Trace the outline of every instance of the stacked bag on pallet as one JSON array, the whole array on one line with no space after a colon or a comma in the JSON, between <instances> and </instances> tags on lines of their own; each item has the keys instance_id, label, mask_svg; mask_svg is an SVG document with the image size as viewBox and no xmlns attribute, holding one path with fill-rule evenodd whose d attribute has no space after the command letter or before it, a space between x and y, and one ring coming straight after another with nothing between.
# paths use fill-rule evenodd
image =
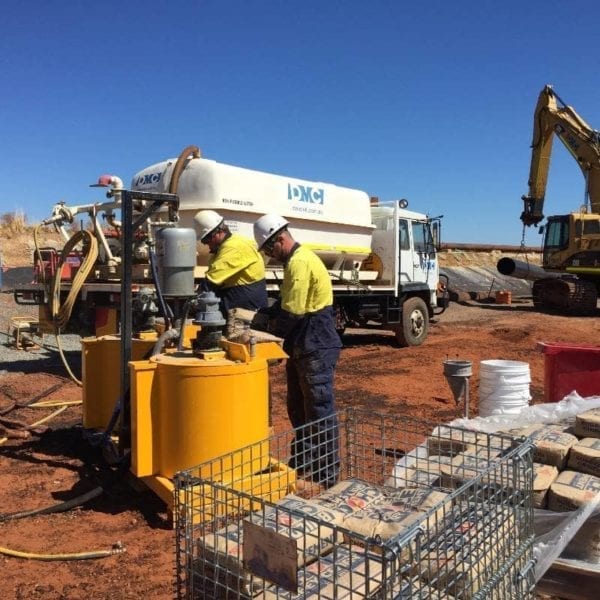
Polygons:
<instances>
[{"instance_id":1,"label":"stacked bag on pallet","mask_svg":"<svg viewBox=\"0 0 600 600\"><path fill-rule=\"evenodd\" d=\"M214 598L279 598L294 600L313 598L332 599L361 598L383 593L397 599L452 598L471 599L511 561L520 536L518 529L518 508L504 499L498 500L480 495L481 490L456 493L456 489L487 467L494 458L502 465L501 454L513 448L513 438L481 434L441 427L396 465L391 477L381 485L374 485L359 479L347 479L309 499L290 494L273 505L265 503L261 508L198 540L198 586L205 590L212 587ZM244 552L244 523L251 523L296 541L296 593L272 583L273 577L248 564ZM505 481L487 481L488 488L497 489ZM494 589L489 598L500 598ZM513 572L507 586L513 588Z\"/></svg>"},{"instance_id":2,"label":"stacked bag on pallet","mask_svg":"<svg viewBox=\"0 0 600 600\"><path fill-rule=\"evenodd\" d=\"M503 416L456 420L452 425L483 431L504 433L517 438L526 436L534 446L534 506L539 509L535 514L536 533L537 539L533 554L537 557L536 578L540 577L562 551L562 557L600 565L600 397L583 398L573 393L560 402L530 406L515 417Z\"/></svg>"},{"instance_id":3,"label":"stacked bag on pallet","mask_svg":"<svg viewBox=\"0 0 600 600\"><path fill-rule=\"evenodd\" d=\"M205 590L212 588L214 597L268 598L352 598L367 597L381 587L383 579L382 542L402 534L416 521L424 521L429 510L441 506L447 495L441 492L425 489L396 489L372 485L360 480L350 479L341 482L311 499L304 499L291 493L272 506L265 504L262 510L255 511L245 518L231 523L214 533L203 536L198 543L197 586ZM258 575L243 562L244 520L297 541L298 593L286 592ZM414 559L414 545L408 545L395 559L398 575L385 573L386 582L394 581L395 598L436 598L427 591L420 592L421 582L417 579L410 580L411 563ZM352 544L352 534L358 534L356 539L368 538L377 541L367 547ZM399 577L402 570L406 571L407 577Z\"/></svg>"},{"instance_id":4,"label":"stacked bag on pallet","mask_svg":"<svg viewBox=\"0 0 600 600\"><path fill-rule=\"evenodd\" d=\"M544 501L536 506L555 512L566 512L578 510L587 504L596 501L600 492L600 409L593 409L576 415L574 426L569 423L531 425L511 432L516 434L529 436L534 446L534 460L556 470L556 477L548 477L546 483L550 481ZM563 556L597 564L600 563L600 514L589 519L584 527L580 528L566 548Z\"/></svg>"}]
</instances>

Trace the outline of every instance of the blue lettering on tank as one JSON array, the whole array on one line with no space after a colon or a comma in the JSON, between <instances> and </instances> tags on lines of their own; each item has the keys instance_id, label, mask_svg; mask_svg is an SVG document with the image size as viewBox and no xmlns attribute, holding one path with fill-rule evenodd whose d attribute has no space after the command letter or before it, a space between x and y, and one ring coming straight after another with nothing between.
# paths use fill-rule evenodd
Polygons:
<instances>
[{"instance_id":1,"label":"blue lettering on tank","mask_svg":"<svg viewBox=\"0 0 600 600\"><path fill-rule=\"evenodd\" d=\"M311 186L306 186L297 184L295 185L288 183L288 200L294 200L309 203L323 205L324 203L324 189L320 188L314 188Z\"/></svg>"}]
</instances>

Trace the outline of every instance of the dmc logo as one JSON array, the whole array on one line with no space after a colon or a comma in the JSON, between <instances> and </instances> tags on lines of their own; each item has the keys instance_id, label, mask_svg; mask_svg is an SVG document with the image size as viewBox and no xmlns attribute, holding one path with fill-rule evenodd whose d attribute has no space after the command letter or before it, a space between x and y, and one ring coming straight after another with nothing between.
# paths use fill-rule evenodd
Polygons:
<instances>
[{"instance_id":1,"label":"dmc logo","mask_svg":"<svg viewBox=\"0 0 600 600\"><path fill-rule=\"evenodd\" d=\"M310 186L294 185L288 183L288 200L297 200L301 202L304 202L323 205L324 201L324 190L321 188L314 188Z\"/></svg>"},{"instance_id":2,"label":"dmc logo","mask_svg":"<svg viewBox=\"0 0 600 600\"><path fill-rule=\"evenodd\" d=\"M136 182L136 186L152 185L157 184L161 179L163 173L150 173L152 174L147 174L139 176Z\"/></svg>"}]
</instances>

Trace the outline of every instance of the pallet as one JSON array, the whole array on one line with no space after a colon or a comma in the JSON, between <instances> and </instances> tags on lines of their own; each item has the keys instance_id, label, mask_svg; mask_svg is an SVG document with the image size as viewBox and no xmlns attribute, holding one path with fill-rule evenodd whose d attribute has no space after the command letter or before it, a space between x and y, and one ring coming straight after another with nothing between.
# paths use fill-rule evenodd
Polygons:
<instances>
[{"instance_id":1,"label":"pallet","mask_svg":"<svg viewBox=\"0 0 600 600\"><path fill-rule=\"evenodd\" d=\"M537 584L537 592L556 596L566 600L597 600L600 596L600 564L584 563L579 561L564 559L558 559L552 565Z\"/></svg>"}]
</instances>

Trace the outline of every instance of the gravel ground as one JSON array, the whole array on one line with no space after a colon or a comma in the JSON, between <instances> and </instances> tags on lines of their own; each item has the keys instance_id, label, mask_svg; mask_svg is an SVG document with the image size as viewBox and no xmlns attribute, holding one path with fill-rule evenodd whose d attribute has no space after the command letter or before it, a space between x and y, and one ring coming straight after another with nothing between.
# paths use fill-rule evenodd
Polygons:
<instances>
[{"instance_id":1,"label":"gravel ground","mask_svg":"<svg viewBox=\"0 0 600 600\"><path fill-rule=\"evenodd\" d=\"M16 317L20 318L30 318L35 322L37 307L21 306L15 303L11 293L0 293L0 375L7 372L6 366L10 363L10 373L18 372L29 373L40 371L64 374L65 370L61 358L56 336L52 334L47 334L42 337L35 333L32 338L36 345L24 351L15 347L15 332L14 323L10 320ZM60 335L60 343L66 360L76 376L80 378L81 364L81 338L77 335Z\"/></svg>"}]
</instances>

